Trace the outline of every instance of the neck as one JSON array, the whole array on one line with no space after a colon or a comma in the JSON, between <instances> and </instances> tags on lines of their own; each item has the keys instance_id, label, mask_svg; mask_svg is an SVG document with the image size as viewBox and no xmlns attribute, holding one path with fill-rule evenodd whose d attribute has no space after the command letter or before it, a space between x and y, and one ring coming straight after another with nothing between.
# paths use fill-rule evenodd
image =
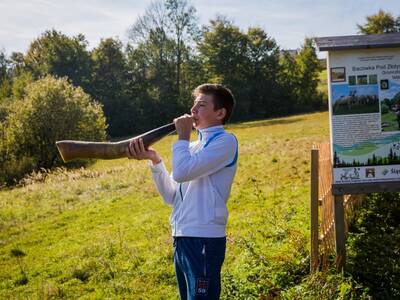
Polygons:
<instances>
[{"instance_id":1,"label":"neck","mask_svg":"<svg viewBox=\"0 0 400 300\"><path fill-rule=\"evenodd\" d=\"M214 123L216 124L212 124L199 128L195 128L199 130L204 130L212 127L219 126L223 126L223 124L221 123Z\"/></svg>"}]
</instances>

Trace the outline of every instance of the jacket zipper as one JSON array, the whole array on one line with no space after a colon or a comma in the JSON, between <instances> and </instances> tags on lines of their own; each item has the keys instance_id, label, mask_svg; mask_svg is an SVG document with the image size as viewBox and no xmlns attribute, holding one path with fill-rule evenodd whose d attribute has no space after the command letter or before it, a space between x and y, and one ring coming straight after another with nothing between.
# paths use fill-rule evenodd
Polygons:
<instances>
[{"instance_id":1,"label":"jacket zipper","mask_svg":"<svg viewBox=\"0 0 400 300\"><path fill-rule=\"evenodd\" d=\"M206 246L204 243L203 245L202 253L203 257L203 273L205 279L207 277L206 266Z\"/></svg>"},{"instance_id":2,"label":"jacket zipper","mask_svg":"<svg viewBox=\"0 0 400 300\"><path fill-rule=\"evenodd\" d=\"M181 203L178 211L176 217L174 226L175 228L175 235L176 233L176 229L178 221L179 220L181 216L181 212L183 204L183 198L182 187L182 183L180 183L179 186L179 190L181 198Z\"/></svg>"}]
</instances>

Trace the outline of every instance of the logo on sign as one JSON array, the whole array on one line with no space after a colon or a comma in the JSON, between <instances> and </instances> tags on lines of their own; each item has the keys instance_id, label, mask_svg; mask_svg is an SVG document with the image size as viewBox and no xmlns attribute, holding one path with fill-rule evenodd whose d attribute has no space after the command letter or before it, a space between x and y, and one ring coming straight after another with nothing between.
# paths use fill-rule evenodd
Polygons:
<instances>
[{"instance_id":1,"label":"logo on sign","mask_svg":"<svg viewBox=\"0 0 400 300\"><path fill-rule=\"evenodd\" d=\"M381 90L385 90L389 89L389 81L386 79L380 81L380 86Z\"/></svg>"},{"instance_id":2,"label":"logo on sign","mask_svg":"<svg viewBox=\"0 0 400 300\"><path fill-rule=\"evenodd\" d=\"M340 175L340 180L342 181L346 181L359 180L360 178L360 173L359 175L360 168L350 168L346 169L342 169L342 173Z\"/></svg>"},{"instance_id":3,"label":"logo on sign","mask_svg":"<svg viewBox=\"0 0 400 300\"><path fill-rule=\"evenodd\" d=\"M366 168L365 171L365 177L368 178L374 178L375 176L375 168Z\"/></svg>"}]
</instances>

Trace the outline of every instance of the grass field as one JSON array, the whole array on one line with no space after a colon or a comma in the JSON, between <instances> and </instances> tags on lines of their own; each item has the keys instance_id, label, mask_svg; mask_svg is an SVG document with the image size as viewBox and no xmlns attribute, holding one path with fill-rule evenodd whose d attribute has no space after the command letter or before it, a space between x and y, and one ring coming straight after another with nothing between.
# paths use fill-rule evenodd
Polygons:
<instances>
[{"instance_id":1,"label":"grass field","mask_svg":"<svg viewBox=\"0 0 400 300\"><path fill-rule=\"evenodd\" d=\"M122 160L99 161L87 169L66 171L60 169L51 173L44 179L37 175L27 179L25 186L0 192L0 299L23 298L40 299L76 298L89 299L177 299L177 292L172 261L172 242L168 220L170 208L163 203L157 193L153 184L147 162ZM239 165L228 206L229 214L227 255L223 269L223 299L264 299L277 296L290 299L289 291L297 285L308 272L309 232L309 204L310 150L312 143L328 140L328 113L314 113L283 118L229 125L227 130L235 133L239 141ZM170 170L170 146L177 136L170 136L154 146L159 150Z\"/></svg>"}]
</instances>

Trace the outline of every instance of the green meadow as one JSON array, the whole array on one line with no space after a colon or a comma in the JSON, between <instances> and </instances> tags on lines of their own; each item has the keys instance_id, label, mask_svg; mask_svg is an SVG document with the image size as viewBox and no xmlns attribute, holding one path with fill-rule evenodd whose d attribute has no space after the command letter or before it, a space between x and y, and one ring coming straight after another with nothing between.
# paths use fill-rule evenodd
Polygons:
<instances>
[{"instance_id":1,"label":"green meadow","mask_svg":"<svg viewBox=\"0 0 400 300\"><path fill-rule=\"evenodd\" d=\"M158 299L178 299L172 259L172 239L170 235L169 221L170 207L165 205L155 189L147 162L121 159L109 161L98 161L87 168L68 170L61 168L48 173L44 172L27 177L20 187L0 190L0 299ZM229 212L227 253L222 273L223 288L222 299L269 299L275 297L290 299L296 287L309 272L309 235L310 151L313 143L329 140L328 113L324 112L228 125L227 130L234 133L239 141L238 170L228 204ZM169 136L154 146L160 152L169 170L171 166L171 145L177 136Z\"/></svg>"}]
</instances>

